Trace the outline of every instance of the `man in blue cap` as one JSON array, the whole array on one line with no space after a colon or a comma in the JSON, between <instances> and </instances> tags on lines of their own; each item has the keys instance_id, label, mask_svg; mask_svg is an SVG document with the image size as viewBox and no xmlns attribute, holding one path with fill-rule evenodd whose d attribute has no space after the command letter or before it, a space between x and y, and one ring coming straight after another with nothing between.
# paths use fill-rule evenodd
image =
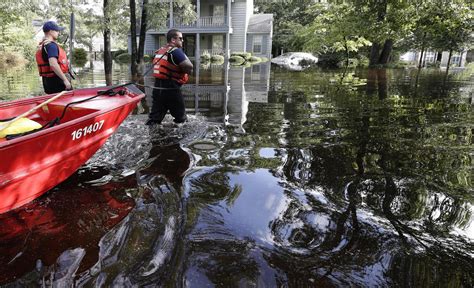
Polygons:
<instances>
[{"instance_id":1,"label":"man in blue cap","mask_svg":"<svg viewBox=\"0 0 474 288\"><path fill-rule=\"evenodd\" d=\"M69 73L69 64L66 53L62 47L56 42L61 31L65 29L64 27L60 27L55 21L46 21L43 26L44 38L40 43L36 55L36 60L38 67L39 73L42 78L44 90L47 94L56 93L66 90L71 90L72 88L71 84L66 75Z\"/></svg>"}]
</instances>

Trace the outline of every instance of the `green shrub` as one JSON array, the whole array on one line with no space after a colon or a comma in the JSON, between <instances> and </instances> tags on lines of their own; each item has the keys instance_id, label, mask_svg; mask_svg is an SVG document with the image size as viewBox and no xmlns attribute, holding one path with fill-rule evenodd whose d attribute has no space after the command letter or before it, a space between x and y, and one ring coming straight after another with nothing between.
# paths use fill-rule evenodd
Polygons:
<instances>
[{"instance_id":1,"label":"green shrub","mask_svg":"<svg viewBox=\"0 0 474 288\"><path fill-rule=\"evenodd\" d=\"M427 64L426 62L426 67L429 68L439 68L440 66L440 62L428 62ZM398 64L400 63L395 63Z\"/></svg>"},{"instance_id":2,"label":"green shrub","mask_svg":"<svg viewBox=\"0 0 474 288\"><path fill-rule=\"evenodd\" d=\"M224 60L224 56L220 55L213 55L210 60L211 60L211 63L216 64L223 64L225 59Z\"/></svg>"},{"instance_id":3,"label":"green shrub","mask_svg":"<svg viewBox=\"0 0 474 288\"><path fill-rule=\"evenodd\" d=\"M127 53L122 53L124 54L117 55L115 60L122 63L130 62L131 58L131 55Z\"/></svg>"},{"instance_id":4,"label":"green shrub","mask_svg":"<svg viewBox=\"0 0 474 288\"><path fill-rule=\"evenodd\" d=\"M338 63L339 63L345 59L345 54L341 52L332 52L330 53L320 54L318 57L318 66L320 66L326 68L331 68L338 67Z\"/></svg>"},{"instance_id":5,"label":"green shrub","mask_svg":"<svg viewBox=\"0 0 474 288\"><path fill-rule=\"evenodd\" d=\"M239 56L243 58L245 59L243 60L249 60L252 56L252 54L248 52L233 52L232 54L231 52L231 57L234 56Z\"/></svg>"},{"instance_id":6,"label":"green shrub","mask_svg":"<svg viewBox=\"0 0 474 288\"><path fill-rule=\"evenodd\" d=\"M269 59L265 57L261 57L260 60L261 58L261 62L268 62L269 60Z\"/></svg>"},{"instance_id":7,"label":"green shrub","mask_svg":"<svg viewBox=\"0 0 474 288\"><path fill-rule=\"evenodd\" d=\"M369 58L363 55L358 55L358 67L360 67L367 68L369 65Z\"/></svg>"},{"instance_id":8,"label":"green shrub","mask_svg":"<svg viewBox=\"0 0 474 288\"><path fill-rule=\"evenodd\" d=\"M11 69L20 68L24 67L28 62L20 53L14 52L0 52L0 69L5 70Z\"/></svg>"},{"instance_id":9,"label":"green shrub","mask_svg":"<svg viewBox=\"0 0 474 288\"><path fill-rule=\"evenodd\" d=\"M248 58L248 61L254 64L261 62L261 58L255 56L251 56L249 60Z\"/></svg>"},{"instance_id":10,"label":"green shrub","mask_svg":"<svg viewBox=\"0 0 474 288\"><path fill-rule=\"evenodd\" d=\"M128 50L126 49L118 49L120 50L116 50L111 52L112 56L112 59L116 59L119 56L123 54L128 54Z\"/></svg>"},{"instance_id":11,"label":"green shrub","mask_svg":"<svg viewBox=\"0 0 474 288\"><path fill-rule=\"evenodd\" d=\"M237 55L233 55L229 58L229 62L233 65L240 65L244 63L245 62L246 62L245 58L242 57Z\"/></svg>"},{"instance_id":12,"label":"green shrub","mask_svg":"<svg viewBox=\"0 0 474 288\"><path fill-rule=\"evenodd\" d=\"M206 62L210 60L211 58L211 56L209 52L207 51L205 51L201 56L201 60L202 62Z\"/></svg>"},{"instance_id":13,"label":"green shrub","mask_svg":"<svg viewBox=\"0 0 474 288\"><path fill-rule=\"evenodd\" d=\"M348 61L349 59L348 67L357 67L359 62L358 59L354 58L349 58ZM344 67L345 67L347 63L347 62L345 58L344 60L340 61L337 65L339 68Z\"/></svg>"},{"instance_id":14,"label":"green shrub","mask_svg":"<svg viewBox=\"0 0 474 288\"><path fill-rule=\"evenodd\" d=\"M147 54L145 54L143 58L144 58L144 62L151 62L153 59L155 57Z\"/></svg>"},{"instance_id":15,"label":"green shrub","mask_svg":"<svg viewBox=\"0 0 474 288\"><path fill-rule=\"evenodd\" d=\"M403 68L416 67L417 65L416 63L412 63L403 61L397 61L393 62L390 62L383 66L383 68L396 68L394 69ZM429 67L435 67L439 68L439 63L430 63L435 65L433 66L426 66Z\"/></svg>"},{"instance_id":16,"label":"green shrub","mask_svg":"<svg viewBox=\"0 0 474 288\"><path fill-rule=\"evenodd\" d=\"M209 61L205 62L201 62L200 64L200 67L204 70L206 70L210 68L211 62Z\"/></svg>"},{"instance_id":17,"label":"green shrub","mask_svg":"<svg viewBox=\"0 0 474 288\"><path fill-rule=\"evenodd\" d=\"M84 65L85 63L86 61L87 63L88 54L85 49L81 48L75 48L73 52L73 60L72 58L73 63L77 64L80 66Z\"/></svg>"}]
</instances>

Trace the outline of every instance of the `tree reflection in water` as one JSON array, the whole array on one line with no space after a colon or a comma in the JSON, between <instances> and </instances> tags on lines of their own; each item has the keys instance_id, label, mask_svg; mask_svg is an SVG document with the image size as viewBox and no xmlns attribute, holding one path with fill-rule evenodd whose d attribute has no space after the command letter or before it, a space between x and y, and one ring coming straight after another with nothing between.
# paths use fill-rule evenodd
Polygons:
<instances>
[{"instance_id":1,"label":"tree reflection in water","mask_svg":"<svg viewBox=\"0 0 474 288\"><path fill-rule=\"evenodd\" d=\"M214 243L218 248L223 242L246 241L252 249L241 252L245 260L251 255L259 268L259 275L254 275L253 283L272 283L276 285L303 286L323 285L398 286L438 285L455 287L472 283L472 239L454 235L453 231L469 228L472 216L468 202L471 185L469 171L473 161L468 157L472 141L470 136L452 137L450 127L437 126L440 121L439 114L451 109L449 114L456 130L464 131L472 119L471 108L462 103L451 105L450 101L458 101L441 95L438 101L418 92L418 99L402 99L396 92L409 91L405 82L388 85L391 75L384 70L371 73L377 77L366 91L337 83L332 87L324 83L325 76L316 84L300 74L294 79L273 78L275 90L269 92L269 104L251 103L244 128L247 134L235 133L227 128L228 135L220 153L212 152L213 156L203 155L197 164L214 165L220 164L238 170L221 176L196 176L204 188L189 185L190 200L200 203L192 205L193 219L200 219L186 223L192 227L208 227L199 234L199 242ZM267 169L281 186L280 199L284 203L268 223L272 241L262 241L260 236L245 238L232 222L233 215L245 213L237 208L247 193L264 194L270 199L275 195L258 179L261 167ZM236 283L233 276L211 273L225 268L214 267L226 256L223 252L213 253L212 245L208 245L209 252L200 251L202 260L209 255L211 264L197 264L194 260L188 260L190 274L195 276L192 283ZM279 164L258 156L260 147L272 147L283 156ZM250 277L244 270L250 263L242 259L239 272L242 280ZM235 190L233 185L241 186L238 198L232 201L224 200ZM247 173L255 176L252 184L243 184L242 175ZM225 241L215 237L214 230L232 240ZM266 210L262 208L255 218L267 218ZM256 202L247 204L246 211L251 214ZM318 91L304 91L310 82ZM451 151L453 137L459 146ZM440 177L449 177L454 181L440 181ZM450 163L455 164L459 170L451 171ZM196 252L192 249L187 251L192 259ZM421 77L418 85L427 85ZM208 191L206 198L196 197ZM197 240L191 235L191 247Z\"/></svg>"}]
</instances>

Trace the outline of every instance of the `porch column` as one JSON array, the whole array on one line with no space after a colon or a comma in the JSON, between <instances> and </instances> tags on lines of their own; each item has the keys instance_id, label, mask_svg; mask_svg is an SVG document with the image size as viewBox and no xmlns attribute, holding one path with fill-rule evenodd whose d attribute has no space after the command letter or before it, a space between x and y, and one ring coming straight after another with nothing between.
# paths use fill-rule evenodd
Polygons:
<instances>
[{"instance_id":1,"label":"porch column","mask_svg":"<svg viewBox=\"0 0 474 288\"><path fill-rule=\"evenodd\" d=\"M196 33L196 37L195 46L196 44L195 51L195 57L196 59L200 59L200 33Z\"/></svg>"},{"instance_id":2,"label":"porch column","mask_svg":"<svg viewBox=\"0 0 474 288\"><path fill-rule=\"evenodd\" d=\"M231 25L230 16L231 18L231 0L227 0L227 12L226 23L229 29L230 29Z\"/></svg>"},{"instance_id":3,"label":"porch column","mask_svg":"<svg viewBox=\"0 0 474 288\"><path fill-rule=\"evenodd\" d=\"M230 33L228 32L224 35L226 36L225 47L225 52L226 50L225 56L229 58L230 58Z\"/></svg>"},{"instance_id":4,"label":"porch column","mask_svg":"<svg viewBox=\"0 0 474 288\"><path fill-rule=\"evenodd\" d=\"M196 10L197 14L197 18L196 22L197 21L196 25L198 28L202 25L199 24L201 23L200 18L200 0L197 0L197 4L196 6L197 12Z\"/></svg>"},{"instance_id":5,"label":"porch column","mask_svg":"<svg viewBox=\"0 0 474 288\"><path fill-rule=\"evenodd\" d=\"M227 0L227 15L226 19L228 28L226 33L225 48L225 54L229 59L230 57L230 32L232 28L231 17L231 10L232 0Z\"/></svg>"},{"instance_id":6,"label":"porch column","mask_svg":"<svg viewBox=\"0 0 474 288\"><path fill-rule=\"evenodd\" d=\"M170 1L170 27L168 28L172 29L170 28L174 28L174 21L173 17L174 19L173 12L173 1Z\"/></svg>"},{"instance_id":7,"label":"porch column","mask_svg":"<svg viewBox=\"0 0 474 288\"><path fill-rule=\"evenodd\" d=\"M196 45L195 50L195 104L195 115L199 114L198 113L199 107L199 88L200 68L200 33L196 33L196 37L195 44ZM197 0L198 4L201 1Z\"/></svg>"}]
</instances>

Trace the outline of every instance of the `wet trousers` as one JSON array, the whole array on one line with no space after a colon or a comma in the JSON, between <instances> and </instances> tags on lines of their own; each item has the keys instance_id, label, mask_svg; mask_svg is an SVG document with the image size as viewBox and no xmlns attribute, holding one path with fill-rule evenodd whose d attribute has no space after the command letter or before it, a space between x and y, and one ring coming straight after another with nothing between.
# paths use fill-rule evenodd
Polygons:
<instances>
[{"instance_id":1,"label":"wet trousers","mask_svg":"<svg viewBox=\"0 0 474 288\"><path fill-rule=\"evenodd\" d=\"M45 93L50 94L64 91L66 88L63 81L58 76L54 76L52 77L42 77L42 80Z\"/></svg>"},{"instance_id":2,"label":"wet trousers","mask_svg":"<svg viewBox=\"0 0 474 288\"><path fill-rule=\"evenodd\" d=\"M152 106L148 122L150 124L160 124L168 111L170 111L170 113L174 118L174 123L181 123L186 121L187 119L185 111L185 107L184 98L181 91L180 87L181 86L174 81L170 80L155 79L155 87L170 88L176 88L168 90L155 89L153 90L152 101Z\"/></svg>"}]
</instances>

